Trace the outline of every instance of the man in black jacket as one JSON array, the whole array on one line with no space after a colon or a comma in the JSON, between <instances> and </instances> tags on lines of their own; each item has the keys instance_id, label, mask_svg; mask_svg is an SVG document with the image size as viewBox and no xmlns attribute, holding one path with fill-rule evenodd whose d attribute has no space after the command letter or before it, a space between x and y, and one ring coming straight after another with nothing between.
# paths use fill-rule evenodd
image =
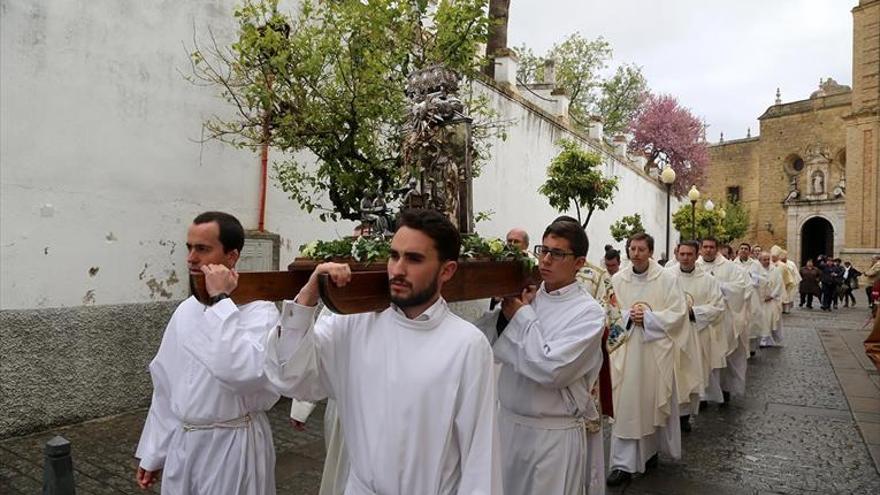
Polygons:
<instances>
[{"instance_id":1,"label":"man in black jacket","mask_svg":"<svg viewBox=\"0 0 880 495\"><path fill-rule=\"evenodd\" d=\"M836 305L834 301L834 296L836 289L837 282L836 279L836 272L833 261L831 258L820 261L819 268L822 272L820 277L822 293L821 308L824 311L831 311L832 303Z\"/></svg>"}]
</instances>

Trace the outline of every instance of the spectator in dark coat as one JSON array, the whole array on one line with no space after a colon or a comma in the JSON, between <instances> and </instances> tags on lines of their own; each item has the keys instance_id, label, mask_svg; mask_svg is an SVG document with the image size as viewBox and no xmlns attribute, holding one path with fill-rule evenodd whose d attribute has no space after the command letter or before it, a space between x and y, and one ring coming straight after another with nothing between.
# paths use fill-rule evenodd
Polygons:
<instances>
[{"instance_id":1,"label":"spectator in dark coat","mask_svg":"<svg viewBox=\"0 0 880 495\"><path fill-rule=\"evenodd\" d=\"M821 275L820 270L815 267L812 260L808 260L805 266L800 269L800 274L802 278L799 286L800 298L800 308L806 304L808 309L812 309L813 297L819 298L821 293L819 284Z\"/></svg>"},{"instance_id":2,"label":"spectator in dark coat","mask_svg":"<svg viewBox=\"0 0 880 495\"><path fill-rule=\"evenodd\" d=\"M828 259L820 262L819 268L821 272L820 278L822 295L821 308L824 311L831 311L834 301L837 283L837 273L832 259Z\"/></svg>"}]
</instances>

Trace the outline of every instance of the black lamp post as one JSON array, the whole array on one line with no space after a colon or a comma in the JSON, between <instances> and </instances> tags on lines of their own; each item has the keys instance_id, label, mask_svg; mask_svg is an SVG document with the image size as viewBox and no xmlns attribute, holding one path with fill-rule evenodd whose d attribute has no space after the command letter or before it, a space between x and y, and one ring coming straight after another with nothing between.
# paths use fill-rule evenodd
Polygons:
<instances>
[{"instance_id":1,"label":"black lamp post","mask_svg":"<svg viewBox=\"0 0 880 495\"><path fill-rule=\"evenodd\" d=\"M670 251L670 205L671 189L676 177L675 171L668 165L662 172L660 176L661 181L665 184L667 193L666 210L666 248L667 258Z\"/></svg>"}]
</instances>

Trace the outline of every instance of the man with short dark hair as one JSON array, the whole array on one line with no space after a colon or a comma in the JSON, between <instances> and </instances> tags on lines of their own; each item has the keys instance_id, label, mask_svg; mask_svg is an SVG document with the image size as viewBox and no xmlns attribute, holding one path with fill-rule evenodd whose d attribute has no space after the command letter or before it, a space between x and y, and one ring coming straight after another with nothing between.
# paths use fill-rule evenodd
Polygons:
<instances>
[{"instance_id":1,"label":"man with short dark hair","mask_svg":"<svg viewBox=\"0 0 880 495\"><path fill-rule=\"evenodd\" d=\"M747 333L749 348L749 355L754 356L759 346L759 339L762 331L760 327L763 316L763 301L760 295L762 284L767 284L767 278L765 274L757 260L757 254L752 258L753 253L760 253L760 247L750 248L749 244L741 243L739 251L739 255L734 261L740 268L744 270L750 279L751 288L749 298L749 328Z\"/></svg>"},{"instance_id":2,"label":"man with short dark hair","mask_svg":"<svg viewBox=\"0 0 880 495\"><path fill-rule=\"evenodd\" d=\"M674 458L679 458L681 454L679 413L674 369L678 332L682 331L687 315L687 309L683 293L676 277L652 259L654 242L651 236L640 232L629 239L629 255L632 265L618 272L611 280L621 308L625 308L623 320L629 332L623 344L611 354L615 419L611 437L611 451L609 459L612 470L607 480L608 486L617 486L630 479L633 473L640 473L657 465L657 452L662 450Z\"/></svg>"},{"instance_id":3,"label":"man with short dark hair","mask_svg":"<svg viewBox=\"0 0 880 495\"><path fill-rule=\"evenodd\" d=\"M392 305L386 311L346 315L326 314L311 324L319 296L319 277L325 273L335 285L344 286L352 279L348 264L320 263L294 301L284 303L280 328L269 333L266 373L285 395L315 401L328 396L336 400L350 465L346 493L369 494L501 494L501 481L495 408L496 398L492 351L481 330L451 313L440 292L456 271L460 248L460 233L443 214L429 210L406 210L401 213L398 230L392 239L387 269Z\"/></svg>"},{"instance_id":4,"label":"man with short dark hair","mask_svg":"<svg viewBox=\"0 0 880 495\"><path fill-rule=\"evenodd\" d=\"M751 315L749 301L752 288L749 276L738 265L719 254L717 240L711 237L702 239L701 248L701 256L696 265L710 274L718 283L723 296L726 309L723 315L722 326L726 347L724 366L713 359L713 369L709 377L705 397L707 401L719 403L724 407L730 399L731 395L743 395L745 391L749 338L749 319Z\"/></svg>"},{"instance_id":5,"label":"man with short dark hair","mask_svg":"<svg viewBox=\"0 0 880 495\"><path fill-rule=\"evenodd\" d=\"M588 241L582 227L576 222L563 220L554 222L545 229L541 245L535 249L543 282L538 290L526 290L521 296L504 298L501 311L508 323L497 336L492 332L498 327L488 320L485 329L493 345L496 358L502 365L498 383L500 408L499 417L504 491L508 495L550 494L571 495L600 492L603 488L604 459L599 405L591 393L598 380L603 358L601 349L605 320L604 311L577 280L578 272L585 263Z\"/></svg>"},{"instance_id":6,"label":"man with short dark hair","mask_svg":"<svg viewBox=\"0 0 880 495\"><path fill-rule=\"evenodd\" d=\"M676 360L676 372L682 431L687 432L691 430L689 419L691 414L697 414L699 401L705 396L711 370L725 367L725 360L727 349L727 341L720 325L725 308L720 287L715 279L696 265L700 250L700 244L696 241L683 241L676 247L678 266L668 269L677 277L683 291L688 308L688 331L681 336L688 338L683 342L679 341L680 358Z\"/></svg>"},{"instance_id":7,"label":"man with short dark hair","mask_svg":"<svg viewBox=\"0 0 880 495\"><path fill-rule=\"evenodd\" d=\"M604 259L605 267L611 277L620 270L621 260L619 251L614 249L610 249L605 252Z\"/></svg>"},{"instance_id":8,"label":"man with short dark hair","mask_svg":"<svg viewBox=\"0 0 880 495\"><path fill-rule=\"evenodd\" d=\"M157 482L161 470L163 493L222 494L233 492L261 495L275 493L275 454L270 426L265 413L279 400L279 392L266 377L262 367L266 357L262 343L279 318L275 305L264 300L237 306L227 297L236 288L238 275L235 269L244 241L244 229L235 217L221 212L206 212L196 217L187 234L188 263L190 274L204 274L211 305L205 306L192 295L177 307L165 331L159 350L149 366L154 389L151 405L135 456L140 459L136 477L139 486L145 490ZM232 339L235 345L225 346Z\"/></svg>"}]
</instances>

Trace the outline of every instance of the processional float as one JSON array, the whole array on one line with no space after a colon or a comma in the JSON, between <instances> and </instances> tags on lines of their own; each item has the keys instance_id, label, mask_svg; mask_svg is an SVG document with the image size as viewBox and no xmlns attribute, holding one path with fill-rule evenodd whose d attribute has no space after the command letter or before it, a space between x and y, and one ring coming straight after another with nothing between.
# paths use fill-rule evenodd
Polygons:
<instances>
[{"instance_id":1,"label":"processional float","mask_svg":"<svg viewBox=\"0 0 880 495\"><path fill-rule=\"evenodd\" d=\"M473 234L472 145L472 120L464 114L464 106L457 96L459 77L454 71L435 65L415 72L409 77L406 93L411 102L408 123L402 145L402 158L407 167L405 173L407 186L400 208L430 208L444 213L463 235ZM443 297L450 302L519 295L526 286L538 283L537 273L526 258L497 260L462 259L454 276L442 289ZM383 310L391 304L386 264L380 261L363 263L347 259L333 260L350 264L353 278L345 287L338 287L324 274L319 281L321 299L330 311L346 314ZM283 271L239 273L238 287L229 295L236 304L243 304L257 300L275 301L294 298L307 282L317 264L325 260L297 259ZM388 236L393 219L386 211L386 204L380 188L374 194L368 184L364 189L370 191L361 203L362 228L365 235ZM205 302L209 300L203 274L191 275L193 291L198 300Z\"/></svg>"}]
</instances>

